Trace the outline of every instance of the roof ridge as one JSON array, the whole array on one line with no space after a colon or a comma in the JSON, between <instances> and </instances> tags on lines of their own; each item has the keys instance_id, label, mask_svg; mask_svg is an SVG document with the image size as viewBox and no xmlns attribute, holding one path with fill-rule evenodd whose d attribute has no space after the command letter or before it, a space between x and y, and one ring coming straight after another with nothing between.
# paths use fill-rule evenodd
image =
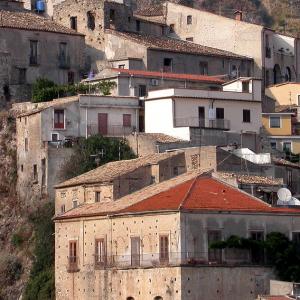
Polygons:
<instances>
[{"instance_id":1,"label":"roof ridge","mask_svg":"<svg viewBox=\"0 0 300 300\"><path fill-rule=\"evenodd\" d=\"M187 192L183 198L183 199L180 204L178 210L179 208L179 212L183 206L186 202L198 179L201 175L202 174L198 175L193 179L193 181L190 186Z\"/></svg>"}]
</instances>

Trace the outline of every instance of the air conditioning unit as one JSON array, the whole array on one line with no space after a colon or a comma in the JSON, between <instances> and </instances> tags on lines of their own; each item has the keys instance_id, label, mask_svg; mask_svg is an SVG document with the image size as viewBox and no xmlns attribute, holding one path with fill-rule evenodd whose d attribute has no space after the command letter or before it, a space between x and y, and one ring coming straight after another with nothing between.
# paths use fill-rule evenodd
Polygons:
<instances>
[{"instance_id":1,"label":"air conditioning unit","mask_svg":"<svg viewBox=\"0 0 300 300\"><path fill-rule=\"evenodd\" d=\"M159 80L157 79L151 79L151 85L154 86L158 86L159 84Z\"/></svg>"}]
</instances>

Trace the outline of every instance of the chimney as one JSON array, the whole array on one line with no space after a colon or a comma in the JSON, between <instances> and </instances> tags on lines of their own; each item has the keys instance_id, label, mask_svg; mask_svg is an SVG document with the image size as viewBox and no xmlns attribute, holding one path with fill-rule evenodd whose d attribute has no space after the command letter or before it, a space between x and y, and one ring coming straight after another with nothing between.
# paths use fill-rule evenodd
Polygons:
<instances>
[{"instance_id":1,"label":"chimney","mask_svg":"<svg viewBox=\"0 0 300 300\"><path fill-rule=\"evenodd\" d=\"M235 20L239 21L243 21L243 12L241 10L237 10L234 12L235 18Z\"/></svg>"}]
</instances>

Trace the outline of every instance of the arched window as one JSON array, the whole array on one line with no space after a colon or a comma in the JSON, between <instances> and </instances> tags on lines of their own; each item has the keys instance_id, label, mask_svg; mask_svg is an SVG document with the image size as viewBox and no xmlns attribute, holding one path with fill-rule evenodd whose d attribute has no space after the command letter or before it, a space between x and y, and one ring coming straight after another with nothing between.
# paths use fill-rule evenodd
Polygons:
<instances>
[{"instance_id":1,"label":"arched window","mask_svg":"<svg viewBox=\"0 0 300 300\"><path fill-rule=\"evenodd\" d=\"M157 296L153 299L156 300L162 300L164 299L160 296Z\"/></svg>"},{"instance_id":2,"label":"arched window","mask_svg":"<svg viewBox=\"0 0 300 300\"><path fill-rule=\"evenodd\" d=\"M274 84L280 83L282 79L281 70L279 65L277 63L274 67L273 71L274 79L273 78Z\"/></svg>"},{"instance_id":3,"label":"arched window","mask_svg":"<svg viewBox=\"0 0 300 300\"><path fill-rule=\"evenodd\" d=\"M287 82L291 81L292 78L291 71L290 67L286 67L285 77L285 81L289 81Z\"/></svg>"},{"instance_id":4,"label":"arched window","mask_svg":"<svg viewBox=\"0 0 300 300\"><path fill-rule=\"evenodd\" d=\"M127 297L126 300L134 300L134 298L130 296L131 297Z\"/></svg>"}]
</instances>

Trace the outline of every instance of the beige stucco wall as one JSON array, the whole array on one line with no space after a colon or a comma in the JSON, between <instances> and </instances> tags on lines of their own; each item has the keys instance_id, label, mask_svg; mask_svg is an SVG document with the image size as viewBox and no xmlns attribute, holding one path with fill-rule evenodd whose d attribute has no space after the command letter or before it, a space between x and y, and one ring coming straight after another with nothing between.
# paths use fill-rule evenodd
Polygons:
<instances>
[{"instance_id":1,"label":"beige stucco wall","mask_svg":"<svg viewBox=\"0 0 300 300\"><path fill-rule=\"evenodd\" d=\"M286 83L288 84L275 85L270 87L266 89L266 95L270 97L275 100L276 100L276 105L299 105L298 98L300 94L300 85L296 83Z\"/></svg>"},{"instance_id":2,"label":"beige stucco wall","mask_svg":"<svg viewBox=\"0 0 300 300\"><path fill-rule=\"evenodd\" d=\"M279 114L275 116L280 116L281 120L281 124L280 128L271 128L270 125L270 116L273 116L271 115L263 115L262 118L262 125L265 131L268 135L275 135L273 136L282 135L291 135L292 133L292 128L291 115L281 115Z\"/></svg>"},{"instance_id":3,"label":"beige stucco wall","mask_svg":"<svg viewBox=\"0 0 300 300\"><path fill-rule=\"evenodd\" d=\"M219 297L223 300L240 299L254 299L257 295L269 292L269 278L275 278L270 269L255 266L251 267L206 266L183 267L179 268L178 263L186 253L196 254L199 259L201 252L204 260L207 260L207 230L221 230L224 239L233 234L244 237L248 237L251 231L263 231L265 235L273 231L279 231L290 237L292 231L300 231L300 219L286 215L240 214L205 213L200 214L170 212L166 213L111 217L101 217L56 221L55 226L55 272L56 294L57 299L92 299L96 297L103 299L122 299L131 296L137 299L146 299L153 300L155 296L161 296L165 299L192 299L198 300L200 295L206 299L213 300ZM106 244L108 265L112 262L115 267L104 270L95 270L94 264L95 242L97 238L104 238ZM161 234L169 236L169 251L170 265L163 267L159 264L158 258L159 248L159 238ZM69 249L69 241L77 241L78 266L79 272L71 273L67 272ZM140 237L141 267L131 268L131 237ZM230 262L225 250L222 258Z\"/></svg>"}]
</instances>

